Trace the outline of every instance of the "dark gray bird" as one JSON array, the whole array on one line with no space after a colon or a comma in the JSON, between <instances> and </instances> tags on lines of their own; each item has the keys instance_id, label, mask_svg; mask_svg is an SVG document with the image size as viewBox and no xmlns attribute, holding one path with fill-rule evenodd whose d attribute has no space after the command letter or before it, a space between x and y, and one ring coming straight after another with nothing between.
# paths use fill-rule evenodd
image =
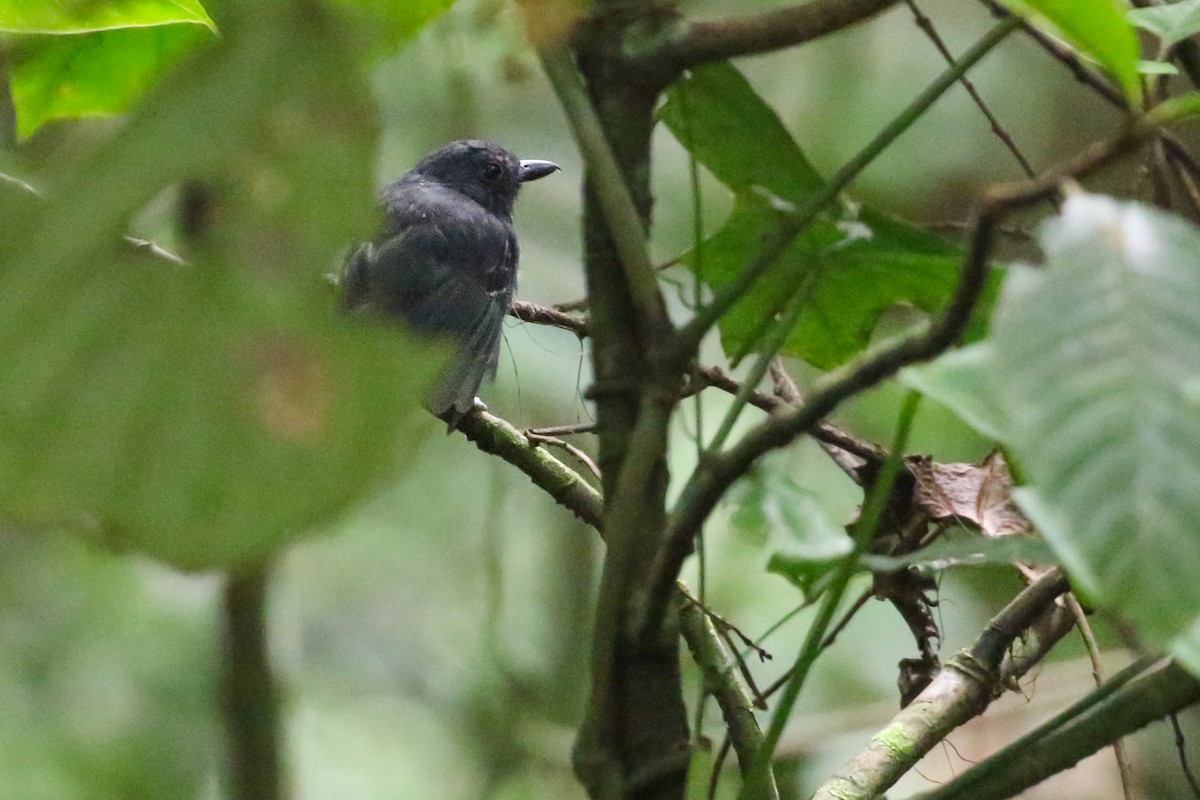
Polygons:
<instances>
[{"instance_id":1,"label":"dark gray bird","mask_svg":"<svg viewBox=\"0 0 1200 800\"><path fill-rule=\"evenodd\" d=\"M461 140L435 150L381 194L385 225L374 241L363 244L348 258L343 278L342 307L348 310L366 309L400 317L418 332L451 340L458 347L426 401L430 411L449 420L451 427L479 401L476 396L483 379L495 377L503 323L515 292L519 252L511 215L520 186L559 170L554 162L519 159L498 144L480 140Z\"/></svg>"}]
</instances>

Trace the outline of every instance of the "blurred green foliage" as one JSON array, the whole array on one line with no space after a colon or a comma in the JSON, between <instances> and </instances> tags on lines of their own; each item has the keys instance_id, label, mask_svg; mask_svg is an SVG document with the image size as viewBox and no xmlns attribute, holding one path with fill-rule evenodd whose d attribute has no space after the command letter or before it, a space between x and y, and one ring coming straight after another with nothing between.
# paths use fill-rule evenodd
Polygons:
<instances>
[{"instance_id":1,"label":"blurred green foliage","mask_svg":"<svg viewBox=\"0 0 1200 800\"><path fill-rule=\"evenodd\" d=\"M336 319L322 273L336 268L339 248L372 228L371 190L449 138L486 135L524 156L555 159L570 179L524 193L516 214L524 254L520 296L552 303L581 296L578 231L580 163L510 4L465 0L399 47L450 2L214 2L208 7L220 36L195 23L44 38L11 73L25 143L4 149L0 169L32 182L45 199L5 186L0 205L0 500L8 513L0 547L0 706L0 783L16 797L215 797L220 771L214 714L215 579L184 575L62 534L63 527L193 567L231 565L286 550L272 592L272 651L285 689L289 751L297 794L313 798L582 798L568 763L586 672L596 540L519 476L510 474L418 412L426 355L396 330ZM802 199L945 66L900 8L868 26L763 59L698 73L669 101L655 146L653 251L665 261L694 244L686 142L700 159L705 249L735 225L770 224L770 200L747 190L756 181L788 203ZM945 300L960 249L892 219L960 222L979 187L1020 174L963 93L951 93L870 169L840 214L796 264L797 272L862 224L880 245L846 261L854 280L829 279L823 315L795 334L792 351L821 366L839 362L874 338L907 328L919 315ZM763 532L840 534L862 493L809 442L780 455L706 526L703 579L694 562L685 576L715 609L754 636L795 610L805 599L785 578L768 574ZM782 744L794 778L785 796L803 796L893 712L897 659L916 654L903 622L884 604L871 602L818 665L799 712L809 721ZM1012 39L971 76L1035 166L1048 166L1113 128L1119 118L1028 42ZM587 419L578 391L588 383L585 353L571 334L514 324L490 404L521 426ZM147 78L103 81L96 111L128 110L127 118L55 123L19 90L19 65L55 65L55 48L107 46L111 38ZM944 651L966 644L1020 583L1006 567L954 570L941 588ZM914 432L914 451L972 461L991 446L948 411L926 403ZM900 389L887 385L842 409L838 420L876 441L891 436ZM992 23L980 9L937 0L921 4L957 53ZM671 474L685 477L697 460L691 442L700 412L709 435L727 400L707 395L678 418ZM180 235L175 202L180 184L205 186L217 213L198 235ZM760 668L773 679L798 649L808 612L798 612L765 643L777 660ZM124 247L122 232L178 244L192 266L180 267ZM673 314L686 315L691 276L665 271ZM684 9L700 16L746 11L745 3L708 1ZM720 719L709 703L698 736L718 736ZM706 280L721 275L717 250L704 257ZM44 80L34 94L51 98L66 83ZM751 333L771 304L748 308ZM716 341L706 343L705 361L721 359ZM926 788L914 774L897 791ZM1121 75L1124 49L1106 64ZM795 361L803 383L818 372Z\"/></svg>"},{"instance_id":2,"label":"blurred green foliage","mask_svg":"<svg viewBox=\"0 0 1200 800\"><path fill-rule=\"evenodd\" d=\"M1197 422L1200 370L1200 322L1193 310L1200 302L1200 277L1194 267L1200 234L1187 222L1142 205L1094 195L1075 195L1066 201L1061 215L1045 228L1042 238L1048 268L1019 271L1007 284L997 312L989 385L1005 409L1008 440L1018 455L1027 483L1018 498L1070 571L1081 592L1097 605L1120 609L1148 641L1161 645L1191 628L1200 611L1200 593L1188 570L1155 568L1165 556L1172 563L1200 564L1200 501L1191 489L1200 479L1200 426Z\"/></svg>"},{"instance_id":3,"label":"blurred green foliage","mask_svg":"<svg viewBox=\"0 0 1200 800\"><path fill-rule=\"evenodd\" d=\"M118 133L86 159L49 177L46 201L16 198L0 264L6 326L0 400L0 497L6 515L27 525L76 524L117 547L135 547L184 567L226 566L260 560L339 510L394 468L398 447L414 445L411 427L429 371L427 350L405 343L395 328L333 320L328 290L316 276L345 243L370 230L372 118L364 81L331 19L314 18L286 4L263 3L229 13L220 41L159 84ZM120 237L121 224L172 183L191 180L212 186L213 222L195 236L194 265L183 266L135 253Z\"/></svg>"}]
</instances>

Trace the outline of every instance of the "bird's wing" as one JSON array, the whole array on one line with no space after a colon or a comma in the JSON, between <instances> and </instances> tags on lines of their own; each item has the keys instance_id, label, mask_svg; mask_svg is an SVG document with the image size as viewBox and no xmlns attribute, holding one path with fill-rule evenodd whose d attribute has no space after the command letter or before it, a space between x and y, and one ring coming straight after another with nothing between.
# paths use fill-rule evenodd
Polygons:
<instances>
[{"instance_id":1,"label":"bird's wing","mask_svg":"<svg viewBox=\"0 0 1200 800\"><path fill-rule=\"evenodd\" d=\"M493 218L461 219L426 211L425 217L401 226L393 225L391 236L378 244L361 246L347 261L343 306L349 309L372 309L401 317L421 333L452 338L457 344L457 354L448 365L428 401L437 414L453 408L462 413L470 409L483 379L494 376L498 360L503 320L511 303L516 265L516 244L510 223Z\"/></svg>"}]
</instances>

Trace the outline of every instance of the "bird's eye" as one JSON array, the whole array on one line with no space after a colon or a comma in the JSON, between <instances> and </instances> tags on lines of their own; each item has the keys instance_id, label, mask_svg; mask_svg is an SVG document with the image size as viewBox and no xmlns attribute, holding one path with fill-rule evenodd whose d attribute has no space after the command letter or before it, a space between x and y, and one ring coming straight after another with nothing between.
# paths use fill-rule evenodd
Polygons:
<instances>
[{"instance_id":1,"label":"bird's eye","mask_svg":"<svg viewBox=\"0 0 1200 800\"><path fill-rule=\"evenodd\" d=\"M481 174L485 180L492 181L499 179L502 174L502 169L497 163L488 163L483 166Z\"/></svg>"}]
</instances>

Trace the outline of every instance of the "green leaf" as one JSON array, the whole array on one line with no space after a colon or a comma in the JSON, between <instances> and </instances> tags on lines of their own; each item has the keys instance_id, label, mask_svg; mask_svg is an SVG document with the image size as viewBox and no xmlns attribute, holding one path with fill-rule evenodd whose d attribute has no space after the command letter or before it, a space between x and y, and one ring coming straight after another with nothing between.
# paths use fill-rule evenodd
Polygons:
<instances>
[{"instance_id":1,"label":"green leaf","mask_svg":"<svg viewBox=\"0 0 1200 800\"><path fill-rule=\"evenodd\" d=\"M1200 32L1200 0L1181 0L1172 4L1131 9L1126 14L1127 20L1134 25L1157 36L1164 47L1169 47Z\"/></svg>"},{"instance_id":2,"label":"green leaf","mask_svg":"<svg viewBox=\"0 0 1200 800\"><path fill-rule=\"evenodd\" d=\"M1085 195L1071 197L1042 237L1048 263L1044 269L1024 269L1011 275L999 304L992 337L995 357L993 389L1007 413L1010 439L1029 484L1014 494L1092 602L1120 610L1152 643L1163 643L1192 623L1200 611L1200 586L1188 565L1200 563L1200 373L1200 272L1195 268L1200 234L1186 222L1145 206Z\"/></svg>"},{"instance_id":3,"label":"green leaf","mask_svg":"<svg viewBox=\"0 0 1200 800\"><path fill-rule=\"evenodd\" d=\"M1001 442L1008 441L1008 424L1003 406L998 401L992 389L990 376L995 360L991 345L987 340L967 347L950 351L932 362L902 370L898 377L903 384L947 407L962 421L984 436Z\"/></svg>"},{"instance_id":4,"label":"green leaf","mask_svg":"<svg viewBox=\"0 0 1200 800\"><path fill-rule=\"evenodd\" d=\"M761 100L745 78L728 61L693 69L689 75L672 86L667 94L667 102L659 109L659 116L681 143L723 183L738 192L749 191L757 186L787 200L795 200L817 191L824 182L771 108Z\"/></svg>"},{"instance_id":5,"label":"green leaf","mask_svg":"<svg viewBox=\"0 0 1200 800\"><path fill-rule=\"evenodd\" d=\"M92 0L44 0L38 3L25 0L0 0L0 31L27 34L75 34L114 29L190 23L203 25L215 31L215 26L198 0L106 0L99 2Z\"/></svg>"},{"instance_id":6,"label":"green leaf","mask_svg":"<svg viewBox=\"0 0 1200 800\"><path fill-rule=\"evenodd\" d=\"M1134 107L1141 106L1141 87L1137 69L1140 47L1133 29L1125 17L1130 8L1126 0L1003 0L1012 10L1029 18L1038 25L1060 35L1076 49L1099 63L1117 78Z\"/></svg>"},{"instance_id":7,"label":"green leaf","mask_svg":"<svg viewBox=\"0 0 1200 800\"><path fill-rule=\"evenodd\" d=\"M772 468L768 466L754 470L739 483L732 499L736 507L731 519L736 528L756 540L766 543L771 550L767 571L782 575L799 587L810 597L831 565L850 552L852 545L844 527L833 521L817 494L798 485L785 469Z\"/></svg>"},{"instance_id":8,"label":"green leaf","mask_svg":"<svg viewBox=\"0 0 1200 800\"><path fill-rule=\"evenodd\" d=\"M942 307L955 288L962 258L961 250L894 217L846 202L826 213L795 239L765 277L721 319L719 326L725 351L737 359L758 345L764 332L796 291L806 292L808 302L782 350L826 369L845 362L867 346L884 311L901 304L932 312ZM710 288L719 289L729 283L758 255L783 224L785 218L821 188L821 179L772 111L730 64L720 64L697 69L673 87L659 117L704 166L736 193L735 208L721 229L680 261L699 271ZM972 337L981 333L982 323L972 328Z\"/></svg>"},{"instance_id":9,"label":"green leaf","mask_svg":"<svg viewBox=\"0 0 1200 800\"><path fill-rule=\"evenodd\" d=\"M247 3L224 27L223 38L185 73L173 73L107 145L50 180L45 204L2 209L22 216L0 231L0 314L8 322L0 336L0 516L27 526L72 523L116 547L133 547L185 567L225 567L264 559L292 539L321 525L396 469L400 448L418 440L419 400L431 368L425 349L411 345L397 328L337 316L320 277L346 243L365 236L375 224L372 178L374 127L369 91L337 29L284 2ZM197 179L211 192L215 221L199 241L190 267L130 253L120 235L126 220L166 186Z\"/></svg>"},{"instance_id":10,"label":"green leaf","mask_svg":"<svg viewBox=\"0 0 1200 800\"><path fill-rule=\"evenodd\" d=\"M208 33L217 29L196 0L123 0L119 2L65 2L32 4L0 0L0 28L23 33L76 34L61 36L33 36L19 40L12 70L12 91L17 114L19 139L28 139L46 122L124 113L188 53L213 38ZM329 0L330 4L355 24L370 52L389 52L451 6L454 0Z\"/></svg>"},{"instance_id":11,"label":"green leaf","mask_svg":"<svg viewBox=\"0 0 1200 800\"><path fill-rule=\"evenodd\" d=\"M83 118L123 113L188 52L212 37L205 28L193 25L161 25L110 30L84 35L40 37L22 42L11 75L13 100L17 113L19 139L26 139L48 121Z\"/></svg>"}]
</instances>

